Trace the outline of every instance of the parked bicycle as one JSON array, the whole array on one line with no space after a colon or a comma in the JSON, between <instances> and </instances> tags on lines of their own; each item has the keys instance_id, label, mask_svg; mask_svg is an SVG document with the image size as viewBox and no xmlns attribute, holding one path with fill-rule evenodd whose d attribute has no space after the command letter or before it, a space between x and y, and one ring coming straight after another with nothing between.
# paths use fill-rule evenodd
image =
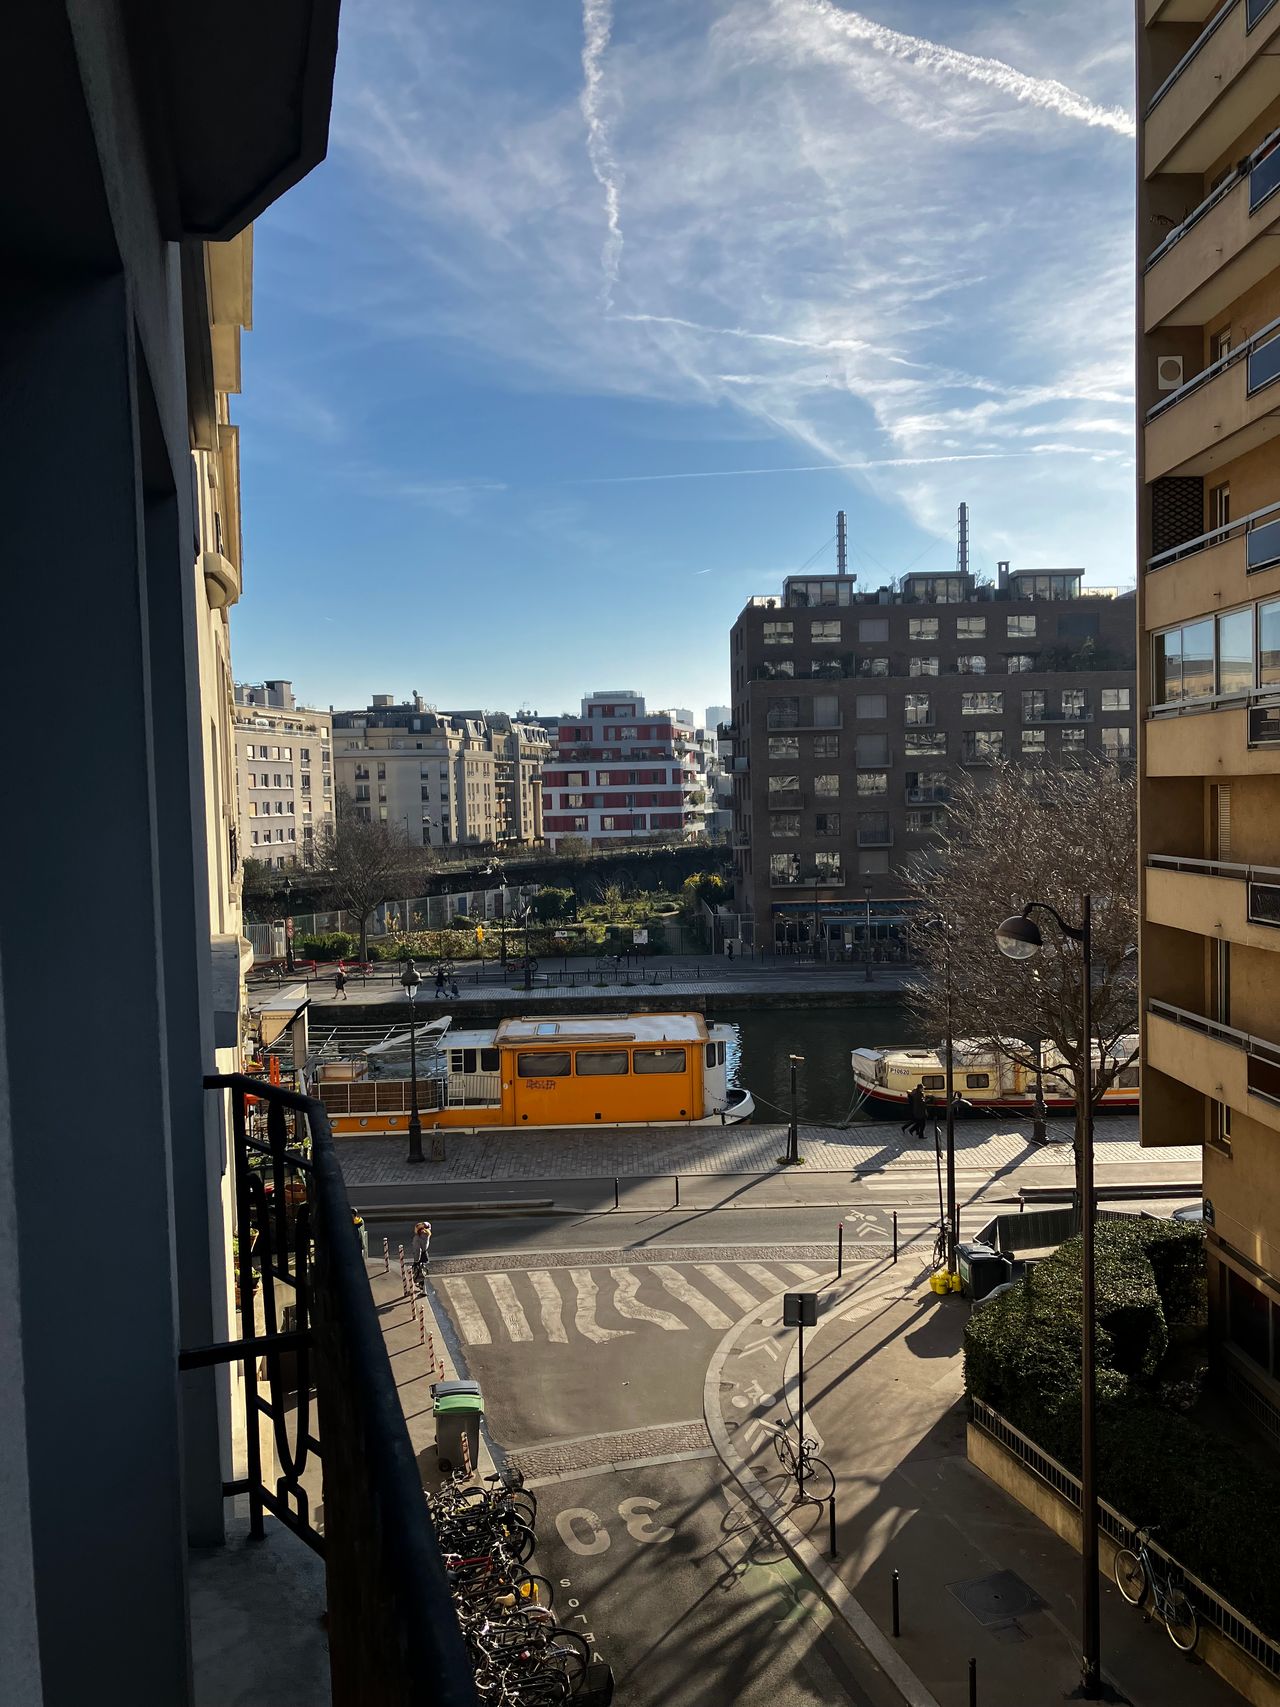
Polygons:
<instances>
[{"instance_id":1,"label":"parked bicycle","mask_svg":"<svg viewBox=\"0 0 1280 1707\"><path fill-rule=\"evenodd\" d=\"M1162 1564L1151 1550L1149 1544L1154 1528L1148 1528L1135 1533L1136 1549L1118 1549L1113 1566L1116 1583L1126 1601L1135 1606L1143 1606L1149 1591L1153 1596L1154 1612L1161 1618L1174 1645L1184 1652L1193 1651L1198 1639L1198 1618L1194 1607L1187 1596L1181 1574L1173 1563ZM1149 1620L1151 1613L1149 1609L1145 1615Z\"/></svg>"},{"instance_id":2,"label":"parked bicycle","mask_svg":"<svg viewBox=\"0 0 1280 1707\"><path fill-rule=\"evenodd\" d=\"M817 1442L810 1437L802 1437L798 1451L789 1434L784 1433L775 1436L775 1450L785 1473L797 1483L799 1501L807 1503L824 1503L833 1495L835 1486L834 1474L825 1461L816 1456Z\"/></svg>"}]
</instances>

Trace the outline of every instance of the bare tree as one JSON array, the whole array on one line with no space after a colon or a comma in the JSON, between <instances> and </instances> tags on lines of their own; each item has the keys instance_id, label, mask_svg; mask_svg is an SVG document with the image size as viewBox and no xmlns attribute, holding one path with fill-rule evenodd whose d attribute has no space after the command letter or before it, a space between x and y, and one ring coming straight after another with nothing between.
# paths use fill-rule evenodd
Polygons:
<instances>
[{"instance_id":1,"label":"bare tree","mask_svg":"<svg viewBox=\"0 0 1280 1707\"><path fill-rule=\"evenodd\" d=\"M362 818L344 788L336 794L334 820L324 826L318 839L317 862L322 869L324 886L335 904L356 916L359 922L359 945L361 960L367 958L368 919L377 903L409 897L426 875L432 863L430 849L410 843L407 833L381 820Z\"/></svg>"},{"instance_id":2,"label":"bare tree","mask_svg":"<svg viewBox=\"0 0 1280 1707\"><path fill-rule=\"evenodd\" d=\"M916 930L914 941L921 972L912 991L912 1005L936 1034L945 1026L947 961L950 957L954 1034L1002 1050L1032 1071L1038 1067L1042 1039L1057 1047L1073 1087L1089 1058L1081 1043L1081 944L1065 937L1045 915L1036 915L1047 946L1031 964L1006 959L993 940L997 924L1032 901L1048 903L1071 925L1080 925L1084 893L1092 897L1092 1047L1100 1051L1088 1079L1094 1107L1136 1055L1136 1046L1121 1044L1137 1030L1136 771L1132 765L1090 761L1033 768L1006 763L966 777L953 794L946 829L932 851L905 873L910 891L944 928Z\"/></svg>"}]
</instances>

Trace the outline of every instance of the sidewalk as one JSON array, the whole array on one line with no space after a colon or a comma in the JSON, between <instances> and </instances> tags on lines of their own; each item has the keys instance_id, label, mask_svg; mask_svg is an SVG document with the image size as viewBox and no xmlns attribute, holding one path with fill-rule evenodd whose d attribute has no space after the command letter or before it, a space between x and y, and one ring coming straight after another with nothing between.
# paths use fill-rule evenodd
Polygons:
<instances>
[{"instance_id":1,"label":"sidewalk","mask_svg":"<svg viewBox=\"0 0 1280 1707\"><path fill-rule=\"evenodd\" d=\"M833 1606L874 1650L877 1646L911 1674L902 1699L925 1706L962 1707L968 1702L968 1661L976 1658L980 1707L1035 1707L1068 1697L1078 1682L1080 1556L969 1464L965 1452L961 1341L970 1306L956 1297L936 1298L919 1274L905 1285L881 1265L866 1265L822 1294L819 1325L807 1335L805 1385L806 1433L815 1436L836 1477L838 1561L828 1563L828 1513L811 1505L791 1509L791 1485L781 1471L773 1443L777 1432L795 1432L796 1331L777 1327L777 1301L729 1331L707 1373L707 1425L727 1467ZM1176 1652L1159 1622L1147 1624L1104 1579L1102 1591L1102 1652L1105 1678L1135 1707L1238 1707L1239 1697L1207 1667ZM901 1636L891 1634L891 1575L900 1572Z\"/></svg>"}]
</instances>

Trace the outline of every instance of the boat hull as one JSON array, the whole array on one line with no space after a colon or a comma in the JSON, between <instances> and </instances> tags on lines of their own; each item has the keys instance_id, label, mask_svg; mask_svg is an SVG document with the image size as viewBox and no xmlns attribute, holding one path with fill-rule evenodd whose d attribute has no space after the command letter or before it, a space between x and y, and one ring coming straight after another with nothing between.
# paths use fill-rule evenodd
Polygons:
<instances>
[{"instance_id":1,"label":"boat hull","mask_svg":"<svg viewBox=\"0 0 1280 1707\"><path fill-rule=\"evenodd\" d=\"M592 1123L590 1130L641 1130L648 1128L667 1130L673 1126L696 1128L720 1127L750 1119L756 1109L751 1091L732 1086L725 1109L689 1120ZM445 1111L423 1110L420 1117L423 1132L442 1131L532 1134L581 1129L548 1125L496 1125L477 1120L478 1108L454 1107ZM334 1135L340 1137L378 1137L407 1135L409 1117L407 1113L377 1113L365 1115L331 1114L330 1123Z\"/></svg>"},{"instance_id":2,"label":"boat hull","mask_svg":"<svg viewBox=\"0 0 1280 1707\"><path fill-rule=\"evenodd\" d=\"M892 1090L868 1081L854 1072L855 1085L864 1098L860 1105L863 1110L887 1117L905 1115L909 1092ZM982 1097L962 1089L961 1094L969 1104L964 1116L975 1117L985 1112L1022 1115L1029 1119L1036 1113L1034 1096L1012 1095ZM1136 1088L1117 1088L1106 1091L1095 1113L1136 1113L1139 1106L1139 1094ZM1046 1093L1043 1100L1050 1114L1071 1113L1075 1107L1074 1096ZM944 1113L944 1099L935 1093L925 1093L930 1099L930 1115Z\"/></svg>"}]
</instances>

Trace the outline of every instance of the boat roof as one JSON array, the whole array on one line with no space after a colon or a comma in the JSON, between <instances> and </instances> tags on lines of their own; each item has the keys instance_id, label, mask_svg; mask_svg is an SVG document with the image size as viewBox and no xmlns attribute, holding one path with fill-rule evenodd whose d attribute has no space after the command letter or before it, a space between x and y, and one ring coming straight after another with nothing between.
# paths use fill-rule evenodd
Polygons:
<instances>
[{"instance_id":1,"label":"boat roof","mask_svg":"<svg viewBox=\"0 0 1280 1707\"><path fill-rule=\"evenodd\" d=\"M629 1013L617 1015L586 1015L551 1017L543 1016L506 1019L498 1026L494 1039L500 1044L549 1044L558 1042L605 1041L649 1043L685 1041L706 1042L707 1030L703 1015L695 1013Z\"/></svg>"},{"instance_id":2,"label":"boat roof","mask_svg":"<svg viewBox=\"0 0 1280 1707\"><path fill-rule=\"evenodd\" d=\"M482 1029L450 1030L447 1036L441 1040L441 1048L453 1050L463 1048L493 1048L495 1041L495 1034L493 1026Z\"/></svg>"}]
</instances>

